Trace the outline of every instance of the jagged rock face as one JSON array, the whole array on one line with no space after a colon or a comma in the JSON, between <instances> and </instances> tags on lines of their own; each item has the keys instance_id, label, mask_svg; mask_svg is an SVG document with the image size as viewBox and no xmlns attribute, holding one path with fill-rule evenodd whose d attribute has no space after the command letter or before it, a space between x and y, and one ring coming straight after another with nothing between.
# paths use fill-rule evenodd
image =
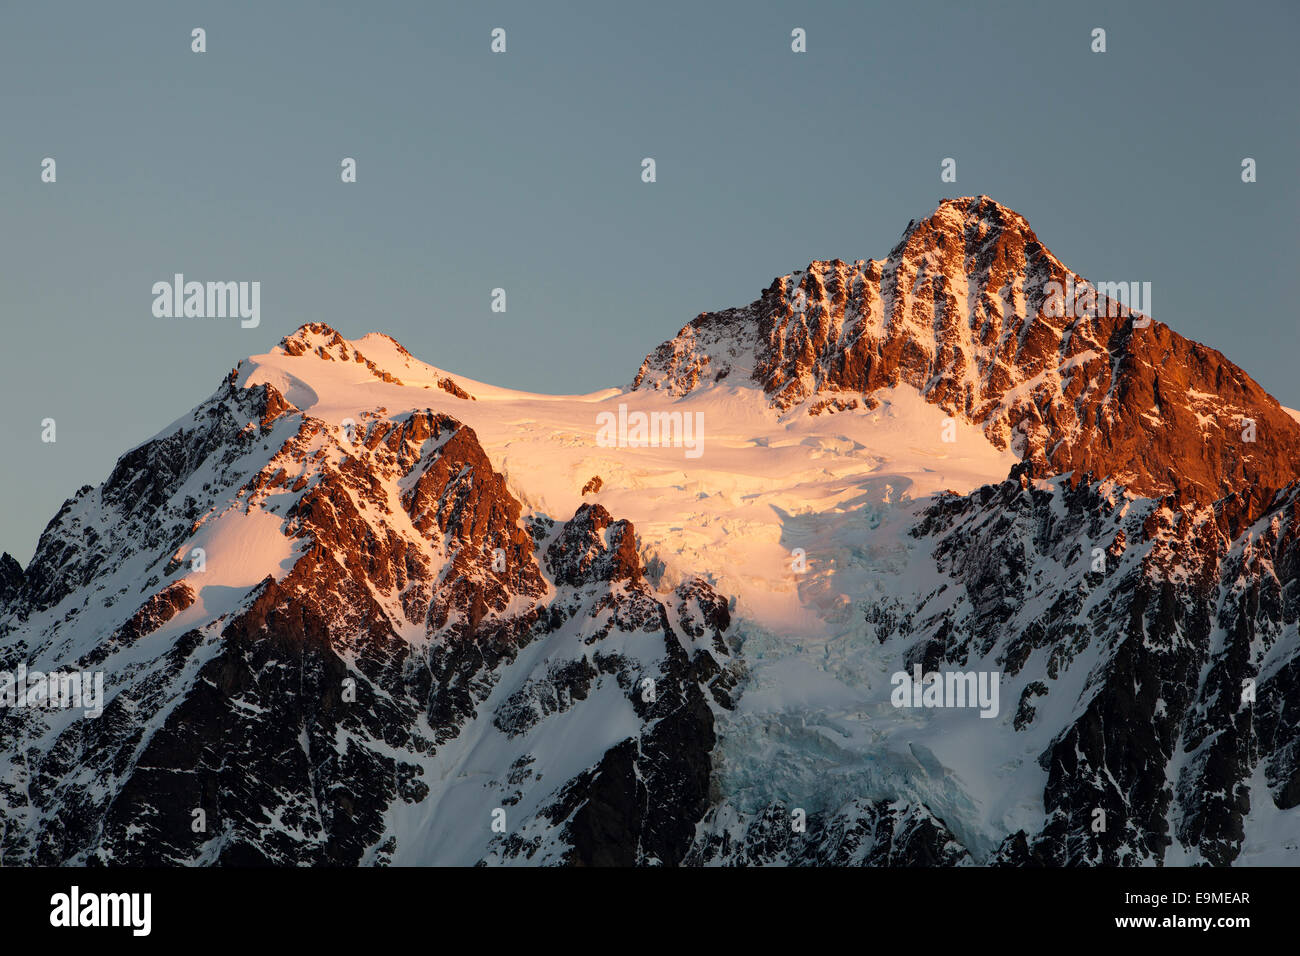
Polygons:
<instances>
[{"instance_id":1,"label":"jagged rock face","mask_svg":"<svg viewBox=\"0 0 1300 956\"><path fill-rule=\"evenodd\" d=\"M236 481L236 472L243 457L268 436L276 420L292 408L271 385L242 390L234 385L233 374L210 400L199 406L177 430L131 450L120 459L108 479L98 490L86 485L65 503L41 536L35 554L9 604L21 617L46 610L93 581L109 562L176 549L191 532L212 487ZM205 488L197 488L174 494L202 469Z\"/></svg>"},{"instance_id":2,"label":"jagged rock face","mask_svg":"<svg viewBox=\"0 0 1300 956\"><path fill-rule=\"evenodd\" d=\"M157 630L177 615L194 604L196 597L195 589L185 581L176 581L161 590L145 601L114 635L104 641L82 660L88 666L98 665L116 652L132 645Z\"/></svg>"},{"instance_id":3,"label":"jagged rock face","mask_svg":"<svg viewBox=\"0 0 1300 956\"><path fill-rule=\"evenodd\" d=\"M760 866L971 866L970 854L926 807L886 801L868 802L859 798L832 813L806 814L796 822L796 810L774 805L751 817L743 819L727 806L710 812L689 861L691 865Z\"/></svg>"},{"instance_id":4,"label":"jagged rock face","mask_svg":"<svg viewBox=\"0 0 1300 956\"><path fill-rule=\"evenodd\" d=\"M300 328L295 334L287 337L279 345L288 355L301 355L309 352L326 361L353 362L365 366L376 379L389 383L402 384L399 379L386 370L379 368L373 361L351 346L337 331L321 323L308 323ZM449 380L446 384L439 383L445 390L455 393L459 388ZM401 345L390 339L401 355L409 355ZM468 397L467 393L457 397Z\"/></svg>"},{"instance_id":5,"label":"jagged rock face","mask_svg":"<svg viewBox=\"0 0 1300 956\"><path fill-rule=\"evenodd\" d=\"M597 651L581 676L584 695L590 680L608 673L621 688L628 688L641 731L607 750L599 762L569 782L540 814L560 831L566 849L552 861L576 865L675 865L683 862L695 839L696 828L709 808L715 709L730 708L736 680L722 635L729 622L725 601L698 578L678 586L668 600L656 597L639 573L612 590L597 586L599 598L576 615L599 619L607 615L620 631L654 635L658 659L652 669L623 653ZM500 851L503 858L534 859L541 839L522 835L506 840ZM598 647L609 640L610 628L605 624L586 638ZM583 537L577 516L560 540Z\"/></svg>"},{"instance_id":6,"label":"jagged rock face","mask_svg":"<svg viewBox=\"0 0 1300 956\"><path fill-rule=\"evenodd\" d=\"M1194 709L1186 727L1184 748L1190 757L1178 782L1178 796L1192 805L1179 821L1177 837L1183 842L1199 844L1209 862L1219 864L1234 861L1241 843L1243 821L1255 802L1268 801L1281 810L1300 806L1300 686L1297 682L1296 624L1300 617L1300 497L1294 492L1231 547L1220 568L1221 595L1216 611L1217 627L1209 650L1207 670L1194 699ZM1267 792L1252 791L1245 778L1262 763Z\"/></svg>"},{"instance_id":7,"label":"jagged rock face","mask_svg":"<svg viewBox=\"0 0 1300 956\"><path fill-rule=\"evenodd\" d=\"M1010 835L992 861L1009 863L1134 865L1164 861L1173 835L1196 859L1220 866L1233 862L1242 848L1244 819L1253 802L1268 801L1281 810L1295 805L1300 768L1294 750L1297 689L1288 663L1295 655L1297 491L1234 542L1220 527L1213 509L1117 497L1113 485L1041 488L1011 481L932 506L915 534L936 539L936 561L964 588L966 600L955 612L931 620L903 620L897 632L947 665L960 665L973 655L992 653L1008 675L1018 675L1036 652L1047 652L1043 678L1024 685L1015 721L1016 732L1030 731L1054 694L1081 692L1071 717L1038 758L1048 775L1044 799L1047 816L1040 833ZM1252 791L1251 778L1262 761L1268 785ZM1104 811L1105 830L1097 830L1098 810Z\"/></svg>"},{"instance_id":8,"label":"jagged rock face","mask_svg":"<svg viewBox=\"0 0 1300 956\"><path fill-rule=\"evenodd\" d=\"M820 262L774 281L758 300L743 308L703 314L645 359L632 387L666 390L675 396L727 378L758 383L781 410L809 401L815 414L840 392L865 394L902 383L916 387L930 402L981 427L990 441L1040 465L1045 472L1088 474L1116 479L1140 495L1157 496L1177 491L1207 503L1250 488L1246 517L1257 517L1300 471L1300 426L1260 386L1218 352L1184 338L1160 322L1134 326L1135 314L1117 302L1109 310L1104 294L1092 310L1083 291L1091 287L1057 260L1018 214L985 197L945 200L931 217L911 225L887 259ZM1066 284L1080 286L1076 309L1064 308Z\"/></svg>"},{"instance_id":9,"label":"jagged rock face","mask_svg":"<svg viewBox=\"0 0 1300 956\"><path fill-rule=\"evenodd\" d=\"M583 504L566 527L564 532L551 546L548 558L555 571L557 583L580 585L593 580L622 581L637 581L642 573L633 530L628 521L614 521L606 509L597 504Z\"/></svg>"},{"instance_id":10,"label":"jagged rock face","mask_svg":"<svg viewBox=\"0 0 1300 956\"><path fill-rule=\"evenodd\" d=\"M0 554L0 609L17 597L21 591L24 579L23 568L10 554Z\"/></svg>"},{"instance_id":11,"label":"jagged rock face","mask_svg":"<svg viewBox=\"0 0 1300 956\"><path fill-rule=\"evenodd\" d=\"M1017 676L1035 654L1046 655L1043 678L1025 686L1017 705L1016 732L1030 732L1055 695L1082 690L1069 723L1058 729L1038 760L1048 774L1044 800L1047 817L1041 832L1030 836L1024 859L1013 857L1021 835L1013 835L995 860L1036 863L1130 865L1162 860L1168 840L1168 820L1174 796L1166 776L1175 758L1208 649L1220 549L1226 545L1210 513L1157 507L1116 497L1114 486L1043 489L1013 481L963 500L937 504L917 533L940 535L935 551L939 564L966 587L971 613L919 624L918 631L934 631L926 646L944 662L964 661L968 655L992 653L1008 675ZM1098 810L1104 813L1105 830L1095 831ZM1200 794L1185 794L1188 804L1200 800Z\"/></svg>"}]
</instances>

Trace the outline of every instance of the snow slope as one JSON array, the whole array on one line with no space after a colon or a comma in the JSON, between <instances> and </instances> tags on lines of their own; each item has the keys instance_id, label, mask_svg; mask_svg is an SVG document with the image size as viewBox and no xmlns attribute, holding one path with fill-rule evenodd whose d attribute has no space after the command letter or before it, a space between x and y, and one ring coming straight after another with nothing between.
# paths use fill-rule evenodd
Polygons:
<instances>
[{"instance_id":1,"label":"snow slope","mask_svg":"<svg viewBox=\"0 0 1300 956\"><path fill-rule=\"evenodd\" d=\"M827 532L839 522L948 489L963 494L982 484L1002 480L1018 459L991 446L976 427L954 420L949 427L955 442L943 442L945 415L907 386L879 393L880 407L810 416L803 405L783 413L773 410L760 389L729 384L703 389L675 401L659 395L610 389L585 395L560 396L518 392L463 378L416 360L385 335L371 334L347 345L403 384L385 383L360 363L322 360L314 351L295 356L278 349L240 364L239 385L270 383L304 412L338 426L378 407L390 414L429 407L469 424L516 497L537 511L553 516L571 514L584 500L596 501L636 524L646 557L664 562L667 579L707 566L721 590L737 597L739 612L769 628L818 633L822 614L833 614L840 598L827 583L837 571ZM669 411L704 415L704 447L700 458L688 458L681 447L598 447L598 414L616 411L622 403L631 411ZM810 555L807 577L791 573L792 550L801 547ZM475 400L458 399L436 385L450 377ZM601 491L583 497L582 488L592 476L601 476ZM330 336L308 333L314 348Z\"/></svg>"}]
</instances>

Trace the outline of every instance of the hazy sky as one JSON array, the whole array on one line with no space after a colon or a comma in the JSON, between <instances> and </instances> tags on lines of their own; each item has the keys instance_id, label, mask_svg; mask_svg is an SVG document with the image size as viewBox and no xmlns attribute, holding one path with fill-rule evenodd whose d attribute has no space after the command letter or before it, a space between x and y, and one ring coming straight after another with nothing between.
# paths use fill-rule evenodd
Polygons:
<instances>
[{"instance_id":1,"label":"hazy sky","mask_svg":"<svg viewBox=\"0 0 1300 956\"><path fill-rule=\"evenodd\" d=\"M3 470L0 546L26 563L45 524L78 486L102 482L116 458L206 398L241 357L266 351L304 321L325 321L349 337L389 332L419 358L470 377L534 391L576 392L629 382L644 355L701 311L749 303L774 278L818 258L879 258L943 197L985 193L1025 215L1041 239L1068 265L1091 279L1151 281L1154 317L1226 353L1287 405L1300 406L1295 298L1300 200L1296 44L1300 17L1296 3L1116 3L1075 10L1058 3L448 3L95 3L5 4L0 15L0 286ZM179 271L196 280L260 280L261 322L155 319L151 286ZM342 157L357 158L358 183L340 183ZM507 53L489 52L492 28L507 30ZM957 183L939 181L942 158L957 159ZM489 311L492 288L507 289L507 313ZM57 419L57 443L41 443L41 419ZM641 183L641 159L655 157L658 182ZM1106 28L1107 53L1090 52L1092 28ZM1242 184L1240 163L1255 157L1259 182ZM207 53L191 53L192 28L207 30ZM793 28L807 30L807 54L790 51ZM57 160L57 183L39 180L45 156Z\"/></svg>"}]
</instances>

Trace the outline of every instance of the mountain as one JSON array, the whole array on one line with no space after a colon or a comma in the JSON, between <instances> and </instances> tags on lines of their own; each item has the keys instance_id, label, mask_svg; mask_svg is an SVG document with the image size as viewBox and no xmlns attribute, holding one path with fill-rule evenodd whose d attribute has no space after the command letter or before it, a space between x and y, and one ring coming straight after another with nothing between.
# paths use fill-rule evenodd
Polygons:
<instances>
[{"instance_id":1,"label":"mountain","mask_svg":"<svg viewBox=\"0 0 1300 956\"><path fill-rule=\"evenodd\" d=\"M42 707L0 709L0 863L11 864L540 865L1215 865L1294 862L1300 849L1299 423L1239 368L1136 311L1060 316L1052 289L1093 288L1058 262L1016 213L982 197L944 201L882 260L818 262L777 280L750 306L701 315L647 358L630 387L574 396L535 395L474 381L421 361L380 333L352 340L317 322L239 364L206 402L121 458L102 485L83 487L50 521L27 568L0 556L0 670L102 672L103 716ZM991 679L992 706L925 706L897 696L898 676L920 673Z\"/></svg>"},{"instance_id":2,"label":"mountain","mask_svg":"<svg viewBox=\"0 0 1300 956\"><path fill-rule=\"evenodd\" d=\"M632 386L683 395L705 383L740 380L757 384L782 410L820 396L812 411L831 408L882 388L906 383L950 414L977 425L996 448L1008 448L1046 474L1068 473L1112 478L1145 497L1177 493L1211 501L1233 496L1246 518L1256 517L1293 478L1300 455L1300 426L1272 397L1224 356L1105 296L1060 263L1038 239L1024 218L985 196L944 201L930 218L912 224L886 259L812 262L806 269L778 278L749 307L702 314L645 360ZM1075 308L1068 308L1065 290L1078 287ZM1256 426L1248 439L1246 419ZM1090 307L1084 290L1095 293Z\"/></svg>"}]
</instances>

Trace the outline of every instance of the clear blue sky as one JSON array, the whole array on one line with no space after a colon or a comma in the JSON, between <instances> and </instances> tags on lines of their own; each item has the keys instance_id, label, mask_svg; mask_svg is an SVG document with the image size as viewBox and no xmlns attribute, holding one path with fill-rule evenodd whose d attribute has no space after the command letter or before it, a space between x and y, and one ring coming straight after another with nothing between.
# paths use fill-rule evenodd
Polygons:
<instances>
[{"instance_id":1,"label":"clear blue sky","mask_svg":"<svg viewBox=\"0 0 1300 956\"><path fill-rule=\"evenodd\" d=\"M42 527L77 486L103 481L117 456L203 400L241 357L265 351L302 322L325 321L349 337L384 330L424 360L471 377L537 391L581 392L631 380L642 357L700 311L748 303L775 277L816 259L883 257L906 225L948 196L986 193L1021 212L1061 260L1091 279L1151 281L1156 318L1226 353L1285 403L1300 407L1295 296L1300 184L1296 3L785 3L445 3L372 1L361 3L8 3L0 15L0 287L3 471L0 547L27 562ZM198 280L260 280L263 324L247 331L236 322L154 319L150 286L178 271ZM358 159L357 184L339 182L343 156ZM508 290L508 313L488 311L493 287ZM1240 182L1243 156L1258 160L1258 183ZM507 29L507 54L489 52L492 28ZM43 157L57 159L57 184L39 182ZM58 443L41 444L40 421L57 419ZM642 157L656 158L658 183L640 182ZM957 159L957 183L940 183L940 160ZM207 29L207 53L190 52L191 28ZM792 28L807 30L807 54L790 52ZM1092 28L1107 29L1107 53L1090 52Z\"/></svg>"}]
</instances>

